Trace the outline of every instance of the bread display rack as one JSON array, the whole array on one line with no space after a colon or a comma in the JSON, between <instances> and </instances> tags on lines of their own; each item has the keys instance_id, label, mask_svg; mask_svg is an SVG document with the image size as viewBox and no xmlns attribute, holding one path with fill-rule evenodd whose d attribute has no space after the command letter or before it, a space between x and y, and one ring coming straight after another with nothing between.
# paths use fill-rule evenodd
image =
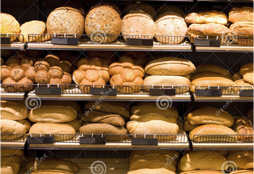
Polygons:
<instances>
[{"instance_id":1,"label":"bread display rack","mask_svg":"<svg viewBox=\"0 0 254 174\"><path fill-rule=\"evenodd\" d=\"M1 49L12 49L23 50L24 48L24 43L19 41L18 39L17 41L17 38L21 38L21 41L24 40L24 36L21 34L0 34L1 38Z\"/></svg>"},{"instance_id":2,"label":"bread display rack","mask_svg":"<svg viewBox=\"0 0 254 174\"><path fill-rule=\"evenodd\" d=\"M20 149L24 148L25 146L25 145L28 135L24 134L15 134L5 133L1 133L1 148Z\"/></svg>"}]
</instances>

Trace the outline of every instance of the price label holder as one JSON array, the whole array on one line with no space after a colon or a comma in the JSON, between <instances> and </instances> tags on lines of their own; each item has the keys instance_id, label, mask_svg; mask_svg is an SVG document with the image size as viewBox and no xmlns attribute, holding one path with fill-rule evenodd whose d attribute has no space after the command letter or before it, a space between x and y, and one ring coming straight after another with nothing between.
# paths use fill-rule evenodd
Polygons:
<instances>
[{"instance_id":1,"label":"price label holder","mask_svg":"<svg viewBox=\"0 0 254 174\"><path fill-rule=\"evenodd\" d=\"M220 47L221 43L221 41L219 40L203 39L194 39L194 46L209 47Z\"/></svg>"},{"instance_id":2,"label":"price label holder","mask_svg":"<svg viewBox=\"0 0 254 174\"><path fill-rule=\"evenodd\" d=\"M62 92L62 88L58 87L35 87L35 94L38 95L61 95Z\"/></svg>"},{"instance_id":3,"label":"price label holder","mask_svg":"<svg viewBox=\"0 0 254 174\"><path fill-rule=\"evenodd\" d=\"M253 91L254 93L253 89L249 89L251 90L242 90L240 93L240 97L253 97Z\"/></svg>"},{"instance_id":4,"label":"price label holder","mask_svg":"<svg viewBox=\"0 0 254 174\"><path fill-rule=\"evenodd\" d=\"M54 142L54 137L52 136L47 136L45 137L28 137L28 144L53 144Z\"/></svg>"},{"instance_id":5,"label":"price label holder","mask_svg":"<svg viewBox=\"0 0 254 174\"><path fill-rule=\"evenodd\" d=\"M74 38L60 37L52 37L51 42L52 44L61 45L78 45L79 41L79 40L78 38Z\"/></svg>"},{"instance_id":6,"label":"price label holder","mask_svg":"<svg viewBox=\"0 0 254 174\"><path fill-rule=\"evenodd\" d=\"M154 96L159 96L163 95L174 96L176 93L174 88L170 89L159 89L153 88L155 89L152 88L150 89L149 90L149 95Z\"/></svg>"},{"instance_id":7,"label":"price label holder","mask_svg":"<svg viewBox=\"0 0 254 174\"><path fill-rule=\"evenodd\" d=\"M112 96L116 96L117 94L117 89L107 88L90 88L90 94L95 95L103 95Z\"/></svg>"},{"instance_id":8,"label":"price label holder","mask_svg":"<svg viewBox=\"0 0 254 174\"><path fill-rule=\"evenodd\" d=\"M127 38L126 43L127 45L131 45L146 46L153 46L153 39L146 39L132 38Z\"/></svg>"},{"instance_id":9,"label":"price label holder","mask_svg":"<svg viewBox=\"0 0 254 174\"><path fill-rule=\"evenodd\" d=\"M208 96L213 97L221 97L222 95L221 89L195 89L195 95L197 96L199 96L210 97Z\"/></svg>"},{"instance_id":10,"label":"price label holder","mask_svg":"<svg viewBox=\"0 0 254 174\"><path fill-rule=\"evenodd\" d=\"M158 146L158 139L154 138L133 138L131 139L132 145L151 145Z\"/></svg>"},{"instance_id":11,"label":"price label holder","mask_svg":"<svg viewBox=\"0 0 254 174\"><path fill-rule=\"evenodd\" d=\"M1 37L1 44L11 44L11 40L10 37Z\"/></svg>"},{"instance_id":12,"label":"price label holder","mask_svg":"<svg viewBox=\"0 0 254 174\"><path fill-rule=\"evenodd\" d=\"M106 144L106 139L103 137L80 137L80 139L79 143L82 144Z\"/></svg>"}]
</instances>

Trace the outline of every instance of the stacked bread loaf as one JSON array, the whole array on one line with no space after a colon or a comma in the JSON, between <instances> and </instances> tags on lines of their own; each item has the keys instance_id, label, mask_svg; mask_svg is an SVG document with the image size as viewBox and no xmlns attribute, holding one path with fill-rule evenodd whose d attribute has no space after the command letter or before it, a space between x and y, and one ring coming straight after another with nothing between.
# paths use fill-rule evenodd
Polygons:
<instances>
[{"instance_id":1,"label":"stacked bread loaf","mask_svg":"<svg viewBox=\"0 0 254 174\"><path fill-rule=\"evenodd\" d=\"M241 86L249 86L248 84L252 85L254 84L253 81L253 77L254 79L253 74L253 63L249 63L244 65L240 68L239 72L241 76L242 74L242 78L244 82L244 84L242 85L238 85Z\"/></svg>"},{"instance_id":2,"label":"stacked bread loaf","mask_svg":"<svg viewBox=\"0 0 254 174\"><path fill-rule=\"evenodd\" d=\"M127 124L126 126L130 134L177 134L179 129L179 128L177 124L178 112L174 107L168 108L163 108L163 110L160 108L154 103L141 103L131 108L131 115L130 120Z\"/></svg>"},{"instance_id":3,"label":"stacked bread loaf","mask_svg":"<svg viewBox=\"0 0 254 174\"><path fill-rule=\"evenodd\" d=\"M234 123L234 118L227 112L218 108L207 106L208 107L203 107L198 109L191 112L186 116L185 121L184 130L189 131L191 131L189 135L191 140L200 142L203 141L218 141L212 137L206 138L201 138L198 136L194 136L197 135L216 135L229 134L236 135L237 133L230 128ZM232 142L237 140L236 136L232 136L232 138L224 138L226 139L222 141L228 141ZM221 136L220 140L222 140Z\"/></svg>"},{"instance_id":4,"label":"stacked bread loaf","mask_svg":"<svg viewBox=\"0 0 254 174\"><path fill-rule=\"evenodd\" d=\"M1 25L0 35L1 34L20 34L20 25L19 23L12 15L4 13L1 13L0 15L1 21L0 19ZM11 36L11 41L12 41L16 40L18 36L14 35L15 36Z\"/></svg>"},{"instance_id":5,"label":"stacked bread loaf","mask_svg":"<svg viewBox=\"0 0 254 174\"><path fill-rule=\"evenodd\" d=\"M85 109L87 109L87 111L83 115L81 120L85 122L81 128L80 126L80 133L87 134L102 134L106 135L104 136L107 140L111 140L112 136L107 136L107 134L127 134L127 131L125 127L125 119L129 118L130 116L129 111L129 107L128 103L122 102L101 102L97 101L99 102L89 102L85 104Z\"/></svg>"},{"instance_id":6,"label":"stacked bread loaf","mask_svg":"<svg viewBox=\"0 0 254 174\"><path fill-rule=\"evenodd\" d=\"M142 78L144 75L144 70L143 68L139 66L134 64L134 62L130 57L126 56L123 56L119 58L118 62L116 62L112 63L109 67L109 73L112 77L110 79L110 83L111 85L115 85L117 86L117 90L121 92L122 93L133 93L141 91L141 88L143 84L143 80Z\"/></svg>"},{"instance_id":7,"label":"stacked bread loaf","mask_svg":"<svg viewBox=\"0 0 254 174\"><path fill-rule=\"evenodd\" d=\"M252 121L248 119L245 117L236 117L234 122L233 129L241 136L238 136L238 140L248 142L253 142L253 133L254 135Z\"/></svg>"},{"instance_id":8,"label":"stacked bread loaf","mask_svg":"<svg viewBox=\"0 0 254 174\"><path fill-rule=\"evenodd\" d=\"M157 173L164 174L175 174L177 165L179 160L179 153L176 151L163 150L163 151L150 150L148 151L132 151L129 159L130 161L130 165L128 174L153 174Z\"/></svg>"},{"instance_id":9,"label":"stacked bread loaf","mask_svg":"<svg viewBox=\"0 0 254 174\"><path fill-rule=\"evenodd\" d=\"M229 13L229 21L233 23L232 24L230 27L230 30L234 32L236 39L238 44L243 45L253 45L253 32L254 24L253 17L254 19L253 12L253 8L251 7L234 7Z\"/></svg>"},{"instance_id":10,"label":"stacked bread loaf","mask_svg":"<svg viewBox=\"0 0 254 174\"><path fill-rule=\"evenodd\" d=\"M243 170L247 170L248 172L248 170L253 172L253 168L254 164L253 159L253 151L251 150L242 150L238 151L229 151L229 155L227 157L228 161L232 161L234 162L236 166L235 166L239 171Z\"/></svg>"},{"instance_id":11,"label":"stacked bread loaf","mask_svg":"<svg viewBox=\"0 0 254 174\"><path fill-rule=\"evenodd\" d=\"M1 149L1 168L0 173L5 174L17 174L19 172L21 163L23 163L25 159L24 155L24 151L20 149Z\"/></svg>"},{"instance_id":12,"label":"stacked bread loaf","mask_svg":"<svg viewBox=\"0 0 254 174\"><path fill-rule=\"evenodd\" d=\"M156 59L148 63L146 67L145 66L145 71L148 76L144 79L144 85L151 86L190 86L190 82L189 77L191 72L192 73L196 69L193 63L190 61L186 59L174 57L165 57L157 59ZM183 93L188 91L187 87L186 89L180 90L182 89L176 89L176 93ZM150 88L146 88L147 91Z\"/></svg>"}]
</instances>

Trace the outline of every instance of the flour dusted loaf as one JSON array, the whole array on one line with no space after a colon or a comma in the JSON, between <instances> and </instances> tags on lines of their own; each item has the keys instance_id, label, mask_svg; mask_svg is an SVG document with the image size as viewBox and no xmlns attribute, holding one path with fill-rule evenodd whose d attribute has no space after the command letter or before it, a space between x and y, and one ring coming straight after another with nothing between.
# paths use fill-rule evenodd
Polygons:
<instances>
[{"instance_id":1,"label":"flour dusted loaf","mask_svg":"<svg viewBox=\"0 0 254 174\"><path fill-rule=\"evenodd\" d=\"M253 151L249 150L250 151L239 151L228 155L227 158L230 161L234 161L237 166L237 168L242 169L253 169L254 162L253 161Z\"/></svg>"},{"instance_id":2,"label":"flour dusted loaf","mask_svg":"<svg viewBox=\"0 0 254 174\"><path fill-rule=\"evenodd\" d=\"M47 106L42 106L38 108L31 110L28 117L32 122L53 122L58 123L69 122L75 120L77 117L77 112L72 108L68 106L63 106L45 105Z\"/></svg>"},{"instance_id":3,"label":"flour dusted loaf","mask_svg":"<svg viewBox=\"0 0 254 174\"><path fill-rule=\"evenodd\" d=\"M101 87L107 84L105 83L109 81L109 77L108 68L102 66L102 62L97 58L94 58L90 60L83 58L78 63L78 69L73 72L73 80L76 84L81 85L79 88L83 93L89 93L90 91L90 86L91 88L94 84L94 87Z\"/></svg>"},{"instance_id":4,"label":"flour dusted loaf","mask_svg":"<svg viewBox=\"0 0 254 174\"><path fill-rule=\"evenodd\" d=\"M48 34L83 34L84 32L85 26L85 22L84 13L82 10L71 7L66 7L68 6L64 7L61 7L57 8L50 13L47 19L46 25Z\"/></svg>"},{"instance_id":5,"label":"flour dusted loaf","mask_svg":"<svg viewBox=\"0 0 254 174\"><path fill-rule=\"evenodd\" d=\"M156 34L155 38L160 42L166 44L177 44L181 42L182 42L186 35L187 31L187 26L185 22L185 21L181 15L171 11L167 11L158 16L155 22L156 26ZM175 37L170 37L173 36Z\"/></svg>"},{"instance_id":6,"label":"flour dusted loaf","mask_svg":"<svg viewBox=\"0 0 254 174\"><path fill-rule=\"evenodd\" d=\"M253 84L253 63L249 63L244 65L240 68L240 69L239 73L243 76L243 80L251 84Z\"/></svg>"},{"instance_id":7,"label":"flour dusted loaf","mask_svg":"<svg viewBox=\"0 0 254 174\"><path fill-rule=\"evenodd\" d=\"M112 63L109 67L109 73L112 77L110 79L110 84L112 85L116 85L118 91L122 92L123 93L133 93L141 91L141 86L143 85L143 81L142 77L144 76L144 70L143 68L139 66L134 64L134 62L130 57L126 56L123 56L119 58L118 62L116 62Z\"/></svg>"},{"instance_id":8,"label":"flour dusted loaf","mask_svg":"<svg viewBox=\"0 0 254 174\"><path fill-rule=\"evenodd\" d=\"M144 169L132 170L127 173L128 174L154 174L158 173L163 174L175 174L175 172L171 171L168 170L164 168L160 168L152 169L142 168Z\"/></svg>"},{"instance_id":9,"label":"flour dusted loaf","mask_svg":"<svg viewBox=\"0 0 254 174\"><path fill-rule=\"evenodd\" d=\"M237 35L236 42L241 45L245 45L249 46L253 45L253 36L254 22L238 22L236 23L235 23L230 26L230 30L234 32Z\"/></svg>"},{"instance_id":10,"label":"flour dusted loaf","mask_svg":"<svg viewBox=\"0 0 254 174\"><path fill-rule=\"evenodd\" d=\"M228 21L227 20L227 15L225 13L214 10L210 10L212 11L198 12L193 12L188 14L185 18L186 22L189 23L203 24L212 23L226 25Z\"/></svg>"},{"instance_id":11,"label":"flour dusted loaf","mask_svg":"<svg viewBox=\"0 0 254 174\"><path fill-rule=\"evenodd\" d=\"M0 109L1 113L1 119L16 120L22 120L27 118L28 116L28 111L27 107L23 104L17 102L7 101L1 101L1 105Z\"/></svg>"},{"instance_id":12,"label":"flour dusted loaf","mask_svg":"<svg viewBox=\"0 0 254 174\"><path fill-rule=\"evenodd\" d=\"M253 22L253 8L251 7L234 7L234 8L230 10L229 15L229 21L233 23L240 22Z\"/></svg>"},{"instance_id":13,"label":"flour dusted loaf","mask_svg":"<svg viewBox=\"0 0 254 174\"><path fill-rule=\"evenodd\" d=\"M1 20L1 32L0 34L20 34L20 25L16 19L11 15L6 13L2 13L0 14ZM19 36L11 36L11 41L13 41Z\"/></svg>"},{"instance_id":14,"label":"flour dusted loaf","mask_svg":"<svg viewBox=\"0 0 254 174\"><path fill-rule=\"evenodd\" d=\"M116 40L118 36L121 32L122 21L119 13L119 9L115 9L118 8L108 3L101 3L91 8L86 17L85 24L85 30L88 35L93 42L98 43L110 43Z\"/></svg>"}]
</instances>

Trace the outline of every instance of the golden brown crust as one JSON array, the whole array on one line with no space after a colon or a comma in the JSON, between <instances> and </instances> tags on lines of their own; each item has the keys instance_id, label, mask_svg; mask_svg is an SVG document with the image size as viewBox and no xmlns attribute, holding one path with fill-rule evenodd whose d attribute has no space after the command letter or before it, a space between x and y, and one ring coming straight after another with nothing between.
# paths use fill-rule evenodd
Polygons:
<instances>
[{"instance_id":1,"label":"golden brown crust","mask_svg":"<svg viewBox=\"0 0 254 174\"><path fill-rule=\"evenodd\" d=\"M238 22L253 22L253 8L251 7L234 7L234 8L230 10L229 15L229 21L233 23Z\"/></svg>"},{"instance_id":2,"label":"golden brown crust","mask_svg":"<svg viewBox=\"0 0 254 174\"><path fill-rule=\"evenodd\" d=\"M209 23L211 24L191 24L188 29L188 34L194 36L221 36L225 34L229 33L230 30L225 26L220 24L215 24Z\"/></svg>"}]
</instances>

